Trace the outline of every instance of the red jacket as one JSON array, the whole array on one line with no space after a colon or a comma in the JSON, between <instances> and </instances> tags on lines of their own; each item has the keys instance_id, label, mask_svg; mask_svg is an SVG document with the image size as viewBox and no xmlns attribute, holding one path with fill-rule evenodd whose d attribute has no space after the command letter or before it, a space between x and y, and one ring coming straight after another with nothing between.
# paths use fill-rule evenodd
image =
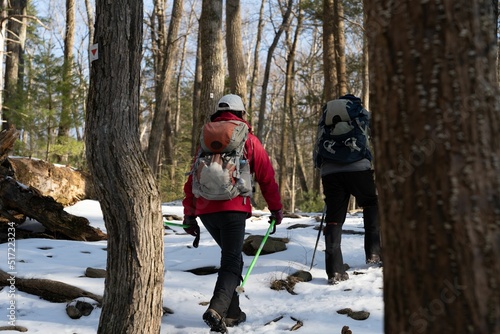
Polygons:
<instances>
[{"instance_id":1,"label":"red jacket","mask_svg":"<svg viewBox=\"0 0 500 334\"><path fill-rule=\"evenodd\" d=\"M245 147L247 154L246 158L250 163L251 172L254 173L255 180L259 185L263 196L268 205L269 210L274 211L282 208L278 185L275 179L275 173L267 153L259 140L251 131L251 126L247 123L249 127L250 131ZM184 215L189 216L197 216L203 214L226 211L235 211L246 212L251 215L252 210L250 198L239 196L230 200L208 200L202 197L196 198L192 192L192 175L189 175L188 179L184 186L185 199L183 199ZM229 112L225 112L213 121L243 120Z\"/></svg>"}]
</instances>

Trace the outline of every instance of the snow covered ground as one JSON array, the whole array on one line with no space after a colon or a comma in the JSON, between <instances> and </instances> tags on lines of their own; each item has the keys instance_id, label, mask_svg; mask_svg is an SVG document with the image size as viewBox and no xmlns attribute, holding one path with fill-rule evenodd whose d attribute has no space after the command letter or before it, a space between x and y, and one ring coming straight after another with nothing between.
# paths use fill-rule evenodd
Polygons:
<instances>
[{"instance_id":1,"label":"snow covered ground","mask_svg":"<svg viewBox=\"0 0 500 334\"><path fill-rule=\"evenodd\" d=\"M355 334L383 334L383 289L382 268L373 268L365 264L362 234L344 234L342 241L344 260L350 267L348 271L350 279L333 286L327 284L324 261L324 238L320 238L314 267L309 270L318 231L313 228L320 223L315 220L322 213L303 213L301 218L285 218L273 236L289 238L286 251L260 256L245 285L245 296L241 297L241 308L247 315L247 321L237 327L229 328L229 333L288 333L299 319L304 325L295 332L317 334L340 334L343 326L347 326ZM193 237L184 233L181 227L171 227L164 236L165 248L164 305L175 312L162 317L161 334L179 334L209 333L209 329L201 318L207 306L200 305L210 300L217 274L198 276L185 271L194 268L219 265L221 251L200 222L202 233L199 248L191 248ZM90 242L38 239L15 240L15 276L25 278L43 278L61 281L100 295L104 292L104 279L84 277L86 267L106 269L106 241ZM0 327L8 325L13 318L16 325L28 328L28 333L51 333L86 334L96 333L101 309L97 308L89 315L73 321L66 313L66 303L52 303L15 289L15 285L0 290ZM66 209L69 213L87 218L92 225L106 231L98 201L84 200ZM271 281L284 278L298 270L310 271L313 277L312 281L298 283L293 290L298 294L293 295L285 290L278 291L270 289ZM247 234L265 235L268 227L268 212L254 211L262 216L247 219ZM363 232L362 213L348 217L343 230ZM0 244L0 269L9 272L8 255L12 255L8 243ZM355 320L336 311L347 308L357 311L367 311L371 315L365 320ZM174 214L182 217L182 206L177 202L163 204L162 209L164 214ZM254 257L244 255L244 275ZM35 228L42 226L36 222L27 221L23 227ZM294 224L306 224L311 226L305 228L287 229ZM20 333L17 331L2 331L6 334ZM281 316L281 320L265 324Z\"/></svg>"}]
</instances>

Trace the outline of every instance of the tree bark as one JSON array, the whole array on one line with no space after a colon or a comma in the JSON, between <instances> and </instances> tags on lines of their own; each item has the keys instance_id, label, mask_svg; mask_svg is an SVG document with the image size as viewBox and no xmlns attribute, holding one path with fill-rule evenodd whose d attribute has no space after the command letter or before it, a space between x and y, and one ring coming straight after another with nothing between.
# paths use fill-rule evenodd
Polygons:
<instances>
[{"instance_id":1,"label":"tree bark","mask_svg":"<svg viewBox=\"0 0 500 334\"><path fill-rule=\"evenodd\" d=\"M91 60L91 56L90 58L91 53L91 49L94 39L95 30L94 27L94 13L92 5L90 0L85 0L85 5L87 17L87 27L89 31L89 37L88 42L89 50L88 48L89 67L90 69Z\"/></svg>"},{"instance_id":2,"label":"tree bark","mask_svg":"<svg viewBox=\"0 0 500 334\"><path fill-rule=\"evenodd\" d=\"M500 94L495 72L492 67L496 59L497 45L491 0L444 0L427 2L376 0L365 0L371 66L371 96L377 181L384 252L384 275L385 333L500 333L500 296L498 289L500 282L500 226L500 167L498 161L500 154Z\"/></svg>"},{"instance_id":3,"label":"tree bark","mask_svg":"<svg viewBox=\"0 0 500 334\"><path fill-rule=\"evenodd\" d=\"M335 42L334 40L335 52L335 62L337 73L337 92L338 96L346 95L347 91L347 80L346 69L345 48L344 13L343 7L342 0L334 0L334 20L335 24L334 28Z\"/></svg>"},{"instance_id":4,"label":"tree bark","mask_svg":"<svg viewBox=\"0 0 500 334\"><path fill-rule=\"evenodd\" d=\"M158 187L151 169L141 150L139 139L139 90L143 28L143 2L135 0L96 0L95 43L99 44L99 58L92 63L86 122L87 159L101 206L108 235L107 273L104 293L103 306L97 333L159 333L162 314L162 294L164 269L163 228Z\"/></svg>"},{"instance_id":5,"label":"tree bark","mask_svg":"<svg viewBox=\"0 0 500 334\"><path fill-rule=\"evenodd\" d=\"M323 0L323 62L324 82L323 101L326 102L338 97L336 88L337 84L337 79L335 49L335 9L334 0Z\"/></svg>"},{"instance_id":6,"label":"tree bark","mask_svg":"<svg viewBox=\"0 0 500 334\"><path fill-rule=\"evenodd\" d=\"M367 110L371 110L370 105L370 101L369 96L370 92L369 87L370 80L369 79L369 67L370 61L369 56L368 41L366 32L363 36L362 64L362 92L361 97L364 106ZM363 26L365 32L367 28L366 21L366 13L363 13Z\"/></svg>"},{"instance_id":7,"label":"tree bark","mask_svg":"<svg viewBox=\"0 0 500 334\"><path fill-rule=\"evenodd\" d=\"M192 118L193 121L191 133L191 156L195 155L199 146L199 138L201 130L205 120L205 115L202 115L201 108L201 104L202 72L201 47L201 41L202 35L198 32L197 48L196 52L195 73L193 87L193 92L192 107L193 111Z\"/></svg>"},{"instance_id":8,"label":"tree bark","mask_svg":"<svg viewBox=\"0 0 500 334\"><path fill-rule=\"evenodd\" d=\"M171 116L169 104L172 77L174 72L175 57L178 49L178 34L180 23L182 18L183 0L175 0L173 3L172 13L169 27L167 33L167 28L165 10L165 0L155 0L154 21L157 23L155 39L156 52L154 57L155 61L155 70L156 86L155 90L156 104L148 146L147 154L149 162L154 174L157 175L161 162L161 156L162 148L164 148L166 163L171 164L173 159L172 152L169 148L172 147L172 139Z\"/></svg>"},{"instance_id":9,"label":"tree bark","mask_svg":"<svg viewBox=\"0 0 500 334\"><path fill-rule=\"evenodd\" d=\"M258 121L257 136L263 143L264 133L265 114L267 102L267 88L269 84L270 75L273 55L283 31L288 28L291 19L291 15L293 7L293 0L288 0L287 7L285 12L282 17L282 22L278 29L268 50L262 87L259 114Z\"/></svg>"},{"instance_id":10,"label":"tree bark","mask_svg":"<svg viewBox=\"0 0 500 334\"><path fill-rule=\"evenodd\" d=\"M240 0L226 0L226 51L228 62L229 81L231 93L239 95L242 99L246 106L247 95L247 81L245 60L243 54L242 33L241 35L242 27L240 9Z\"/></svg>"},{"instance_id":11,"label":"tree bark","mask_svg":"<svg viewBox=\"0 0 500 334\"><path fill-rule=\"evenodd\" d=\"M209 118L209 116L215 112L218 100L222 97L224 89L224 79L225 73L223 60L222 27L222 0L203 0L200 22L202 77L200 94L200 115L206 122Z\"/></svg>"},{"instance_id":12,"label":"tree bark","mask_svg":"<svg viewBox=\"0 0 500 334\"><path fill-rule=\"evenodd\" d=\"M256 94L255 92L257 87L256 82L258 81L259 73L259 68L260 64L259 59L259 54L262 36L264 25L264 12L265 4L266 0L261 0L261 4L259 12L259 19L257 29L255 46L254 50L252 74L250 80L250 92L249 101L247 107L247 119L251 126L254 127L254 99Z\"/></svg>"},{"instance_id":13,"label":"tree bark","mask_svg":"<svg viewBox=\"0 0 500 334\"><path fill-rule=\"evenodd\" d=\"M26 12L27 0L10 0L11 7L9 10L9 18L7 26L7 54L5 58L5 78L4 97L5 113L4 117L8 123L12 121L11 116L17 109L19 103L18 96L20 85L20 77L22 77L22 66L26 33ZM10 124L6 124L7 129Z\"/></svg>"},{"instance_id":14,"label":"tree bark","mask_svg":"<svg viewBox=\"0 0 500 334\"><path fill-rule=\"evenodd\" d=\"M302 192L306 193L309 191L304 165L303 158L301 153L300 136L297 132L297 124L299 124L296 118L296 112L297 106L293 99L294 95L293 89L295 81L295 56L303 26L303 11L301 8L301 1L299 0L298 3L299 12L297 16L297 24L292 45L290 51L287 62L287 85L285 96L289 96L287 105L290 115L290 128L292 143L293 143L294 153L296 160L296 167L300 185ZM292 192L292 196L295 196L295 192L293 188ZM294 212L293 208L290 212Z\"/></svg>"},{"instance_id":15,"label":"tree bark","mask_svg":"<svg viewBox=\"0 0 500 334\"><path fill-rule=\"evenodd\" d=\"M75 0L66 0L66 28L64 40L64 57L62 77L62 101L58 127L57 142L60 145L65 145L67 140L69 137L72 121L72 99L73 91L72 86L73 64L73 54L75 34ZM66 163L68 159L67 154L56 153L57 162L62 163Z\"/></svg>"},{"instance_id":16,"label":"tree bark","mask_svg":"<svg viewBox=\"0 0 500 334\"><path fill-rule=\"evenodd\" d=\"M4 51L6 43L6 29L8 21L8 8L9 8L7 0L0 0L0 55L2 60L4 56ZM4 98L3 89L0 89L0 124L2 130L7 130L10 125L5 122L3 122L5 117L5 107L3 103ZM0 66L0 87L4 87L5 81L4 72L4 66Z\"/></svg>"}]
</instances>

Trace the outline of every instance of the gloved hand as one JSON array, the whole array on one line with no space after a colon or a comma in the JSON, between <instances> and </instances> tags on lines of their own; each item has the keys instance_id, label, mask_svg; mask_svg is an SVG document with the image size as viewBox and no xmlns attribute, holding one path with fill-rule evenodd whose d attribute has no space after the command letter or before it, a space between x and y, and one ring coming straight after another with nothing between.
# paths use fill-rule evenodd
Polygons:
<instances>
[{"instance_id":1,"label":"gloved hand","mask_svg":"<svg viewBox=\"0 0 500 334\"><path fill-rule=\"evenodd\" d=\"M270 224L272 220L275 220L275 226L278 225L280 225L283 219L283 213L281 209L273 211L271 211L271 214L269 222Z\"/></svg>"},{"instance_id":2,"label":"gloved hand","mask_svg":"<svg viewBox=\"0 0 500 334\"><path fill-rule=\"evenodd\" d=\"M197 248L199 243L200 237L200 229L195 216L184 216L183 226L184 225L190 226L188 227L184 227L185 232L195 237L195 239L193 242L193 247Z\"/></svg>"},{"instance_id":3,"label":"gloved hand","mask_svg":"<svg viewBox=\"0 0 500 334\"><path fill-rule=\"evenodd\" d=\"M191 235L196 237L198 234L199 227L195 216L185 216L184 218L183 225L186 225L190 227L184 227L185 232Z\"/></svg>"}]
</instances>

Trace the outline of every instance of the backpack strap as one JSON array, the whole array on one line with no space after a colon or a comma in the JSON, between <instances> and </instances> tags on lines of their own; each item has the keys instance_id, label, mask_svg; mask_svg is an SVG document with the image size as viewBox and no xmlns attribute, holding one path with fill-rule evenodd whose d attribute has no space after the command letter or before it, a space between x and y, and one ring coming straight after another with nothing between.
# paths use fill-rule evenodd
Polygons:
<instances>
[{"instance_id":1,"label":"backpack strap","mask_svg":"<svg viewBox=\"0 0 500 334\"><path fill-rule=\"evenodd\" d=\"M359 119L360 118L357 118L355 119L358 126L361 130L366 140L366 147L369 152L370 142L369 127L367 123L364 127L361 123Z\"/></svg>"},{"instance_id":2,"label":"backpack strap","mask_svg":"<svg viewBox=\"0 0 500 334\"><path fill-rule=\"evenodd\" d=\"M253 164L253 159L250 159L253 157L254 147L254 142L252 139L249 132L249 134L247 140L244 147L244 157L250 165L252 174L254 169ZM248 142L248 146L247 148L247 144Z\"/></svg>"}]
</instances>

